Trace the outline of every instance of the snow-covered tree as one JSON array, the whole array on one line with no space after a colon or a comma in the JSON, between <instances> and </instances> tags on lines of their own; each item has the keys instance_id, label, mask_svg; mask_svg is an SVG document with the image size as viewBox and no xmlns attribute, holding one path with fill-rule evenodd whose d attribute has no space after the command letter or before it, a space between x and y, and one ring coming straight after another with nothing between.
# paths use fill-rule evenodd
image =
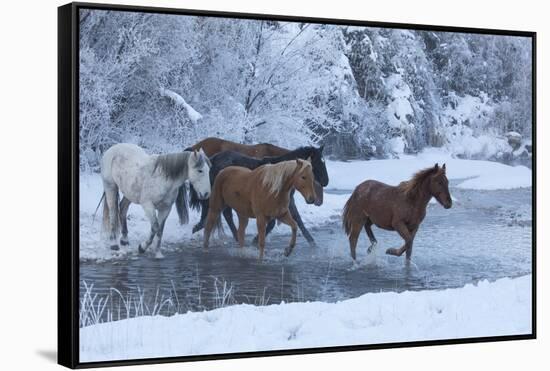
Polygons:
<instances>
[{"instance_id":1,"label":"snow-covered tree","mask_svg":"<svg viewBox=\"0 0 550 371\"><path fill-rule=\"evenodd\" d=\"M427 146L444 146L457 155L490 157L507 149L506 134L515 131L527 141L531 136L531 39L517 37L285 22L95 10L80 10L80 143L82 169L97 169L100 154L112 144L123 141L136 143L155 153L179 150L207 136L216 136L240 142L271 142L288 148L314 143L326 143L327 153L341 158L394 156L418 151Z\"/></svg>"}]
</instances>

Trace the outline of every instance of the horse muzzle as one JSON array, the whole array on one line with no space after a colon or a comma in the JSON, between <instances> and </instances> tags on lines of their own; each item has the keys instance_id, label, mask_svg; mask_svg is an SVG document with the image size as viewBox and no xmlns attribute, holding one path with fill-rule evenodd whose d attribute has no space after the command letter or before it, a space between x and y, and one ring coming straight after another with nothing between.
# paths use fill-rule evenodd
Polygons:
<instances>
[{"instance_id":1,"label":"horse muzzle","mask_svg":"<svg viewBox=\"0 0 550 371\"><path fill-rule=\"evenodd\" d=\"M312 204L315 203L316 199L313 197L309 197L306 199L306 203L308 204Z\"/></svg>"},{"instance_id":2,"label":"horse muzzle","mask_svg":"<svg viewBox=\"0 0 550 371\"><path fill-rule=\"evenodd\" d=\"M319 182L315 181L314 182L315 197L314 202L315 206L321 206L323 203L323 189L322 185Z\"/></svg>"}]
</instances>

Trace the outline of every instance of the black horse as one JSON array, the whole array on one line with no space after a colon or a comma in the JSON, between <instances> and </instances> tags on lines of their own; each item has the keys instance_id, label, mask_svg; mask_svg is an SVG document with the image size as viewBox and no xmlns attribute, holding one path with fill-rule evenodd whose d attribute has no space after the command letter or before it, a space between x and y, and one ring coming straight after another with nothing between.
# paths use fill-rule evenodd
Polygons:
<instances>
[{"instance_id":1,"label":"black horse","mask_svg":"<svg viewBox=\"0 0 550 371\"><path fill-rule=\"evenodd\" d=\"M310 146L299 148L281 156L273 157L265 157L261 159L252 158L233 151L226 151L218 153L210 158L212 165L210 169L210 180L212 185L216 177L221 170L229 166L241 166L252 170L265 164L271 164L296 159L309 159L311 160L315 181L315 189L317 197L315 201L315 206L320 206L323 201L323 187L327 186L329 181L328 175L322 153L323 147L317 148ZM208 213L209 205L209 200L199 200L198 196L190 184L190 204L193 209L197 210L201 209L201 219L193 228L193 233L197 232L204 228L204 224ZM315 246L315 241L304 225L294 201L294 189L291 194L289 206L289 210L292 216L297 223L303 235L311 246ZM223 212L224 218L229 226L234 237L237 241L237 230L233 220L232 208L226 208ZM266 236L275 227L275 219L268 224L266 231ZM253 241L257 242L257 235Z\"/></svg>"}]
</instances>

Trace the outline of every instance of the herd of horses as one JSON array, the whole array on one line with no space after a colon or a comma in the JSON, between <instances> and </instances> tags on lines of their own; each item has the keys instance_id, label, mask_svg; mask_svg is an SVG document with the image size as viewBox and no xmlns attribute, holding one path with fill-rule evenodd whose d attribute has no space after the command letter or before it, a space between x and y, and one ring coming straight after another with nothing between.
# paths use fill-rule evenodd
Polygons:
<instances>
[{"instance_id":1,"label":"herd of horses","mask_svg":"<svg viewBox=\"0 0 550 371\"><path fill-rule=\"evenodd\" d=\"M105 152L101 161L101 175L104 187L103 202L103 224L112 250L119 250L119 245L128 245L127 211L131 203L141 205L151 225L150 234L137 248L141 254L152 245L156 236L155 257L162 258L161 242L166 219L174 203L181 224L189 222L189 207L201 211L200 221L193 227L193 233L204 229L203 247L207 248L212 231L221 227L221 215L225 219L235 240L243 248L246 227L250 218L256 218L257 236L253 239L259 249L259 259L263 259L266 235L270 233L277 221L289 225L293 234L284 255L290 255L295 245L298 227L310 245L315 246L314 239L305 226L297 209L294 197L296 191L302 195L306 203L321 206L323 202L323 188L329 184L329 178L323 155L323 147L306 146L291 150L266 143L247 145L217 138L206 138L181 152L162 155L150 155L136 145L124 143L114 145ZM356 261L356 247L360 232L364 228L371 244L368 249L369 254L377 243L371 225L398 233L404 241L403 247L386 249L387 254L399 256L405 253L408 261L411 257L414 237L425 216L428 203L433 196L445 209L452 206L445 166L436 165L417 172L411 179L392 186L373 180L368 180L358 185L344 206L343 215L343 227L349 239L351 257ZM233 209L238 217L238 228L233 221Z\"/></svg>"}]
</instances>

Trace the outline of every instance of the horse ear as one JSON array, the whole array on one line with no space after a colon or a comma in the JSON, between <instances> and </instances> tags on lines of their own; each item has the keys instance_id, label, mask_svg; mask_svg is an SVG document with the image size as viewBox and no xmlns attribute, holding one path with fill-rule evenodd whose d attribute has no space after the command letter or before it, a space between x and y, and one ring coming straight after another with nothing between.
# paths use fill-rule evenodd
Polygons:
<instances>
[{"instance_id":1,"label":"horse ear","mask_svg":"<svg viewBox=\"0 0 550 371\"><path fill-rule=\"evenodd\" d=\"M311 156L309 156L306 160L306 161L311 163L312 161Z\"/></svg>"},{"instance_id":2,"label":"horse ear","mask_svg":"<svg viewBox=\"0 0 550 371\"><path fill-rule=\"evenodd\" d=\"M443 171L444 173L446 170L446 166L445 162L442 166L442 168L441 168Z\"/></svg>"},{"instance_id":3,"label":"horse ear","mask_svg":"<svg viewBox=\"0 0 550 371\"><path fill-rule=\"evenodd\" d=\"M437 162L434 167L434 169L438 170L439 168L439 166Z\"/></svg>"}]
</instances>

